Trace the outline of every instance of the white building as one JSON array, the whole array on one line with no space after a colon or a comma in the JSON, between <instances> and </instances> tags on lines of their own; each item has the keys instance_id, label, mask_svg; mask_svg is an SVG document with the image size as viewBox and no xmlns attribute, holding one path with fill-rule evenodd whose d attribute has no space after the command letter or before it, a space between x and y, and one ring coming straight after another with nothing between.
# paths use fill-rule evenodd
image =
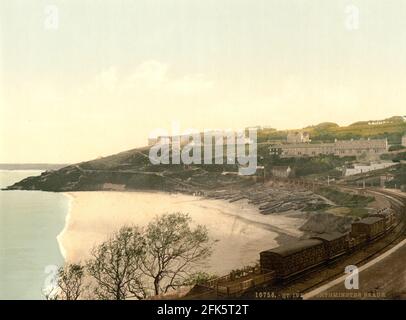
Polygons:
<instances>
[{"instance_id":1,"label":"white building","mask_svg":"<svg viewBox=\"0 0 406 320\"><path fill-rule=\"evenodd\" d=\"M402 146L405 146L406 148L406 133L405 133L402 138Z\"/></svg>"},{"instance_id":2,"label":"white building","mask_svg":"<svg viewBox=\"0 0 406 320\"><path fill-rule=\"evenodd\" d=\"M397 164L398 163L388 162L384 162L382 163L371 163L370 165L356 164L353 165L353 168L345 168L344 175L345 176L349 176L364 173L371 171L378 170L393 166Z\"/></svg>"}]
</instances>

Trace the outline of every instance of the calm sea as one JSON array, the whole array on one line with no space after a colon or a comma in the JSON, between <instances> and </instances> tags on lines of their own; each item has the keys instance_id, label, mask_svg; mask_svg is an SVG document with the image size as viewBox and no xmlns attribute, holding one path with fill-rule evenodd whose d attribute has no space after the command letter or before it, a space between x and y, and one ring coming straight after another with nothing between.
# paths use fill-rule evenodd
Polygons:
<instances>
[{"instance_id":1,"label":"calm sea","mask_svg":"<svg viewBox=\"0 0 406 320\"><path fill-rule=\"evenodd\" d=\"M42 290L54 273L57 267L63 264L63 258L60 252L56 237L63 229L66 215L69 209L69 200L63 194L37 191L0 191L0 299L43 299ZM42 171L34 170L0 170L0 188L10 185L28 176L39 175Z\"/></svg>"}]
</instances>

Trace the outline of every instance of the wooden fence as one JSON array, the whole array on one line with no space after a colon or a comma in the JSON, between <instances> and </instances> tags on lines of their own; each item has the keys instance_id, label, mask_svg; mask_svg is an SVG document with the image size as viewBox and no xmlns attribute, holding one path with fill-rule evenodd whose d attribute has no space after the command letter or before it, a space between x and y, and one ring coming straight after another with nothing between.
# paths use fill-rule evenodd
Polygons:
<instances>
[{"instance_id":1,"label":"wooden fence","mask_svg":"<svg viewBox=\"0 0 406 320\"><path fill-rule=\"evenodd\" d=\"M214 279L208 281L201 285L215 290L216 290L217 294L230 296L238 294L243 292L253 287L266 283L270 283L274 278L275 271L265 273L261 273L259 265L254 267L247 267L243 269L232 272L230 274Z\"/></svg>"}]
</instances>

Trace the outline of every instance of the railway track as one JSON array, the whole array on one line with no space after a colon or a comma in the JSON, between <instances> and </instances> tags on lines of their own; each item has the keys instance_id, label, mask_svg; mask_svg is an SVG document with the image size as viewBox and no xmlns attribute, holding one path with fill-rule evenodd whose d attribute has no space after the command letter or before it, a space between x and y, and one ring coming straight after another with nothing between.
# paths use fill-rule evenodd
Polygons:
<instances>
[{"instance_id":1,"label":"railway track","mask_svg":"<svg viewBox=\"0 0 406 320\"><path fill-rule=\"evenodd\" d=\"M235 296L231 297L222 296L222 298L234 298L239 297L251 299L255 297L255 293L263 291L273 292L277 295L281 293L299 293L302 295L322 286L338 278L343 275L344 266L351 264L362 266L387 251L406 238L406 193L404 196L390 191L372 188L362 189L348 186L340 186L340 188L358 192L362 190L368 193L384 196L389 202L394 210L399 213L400 219L397 225L375 239L372 243L364 245L353 252L343 254L338 257L288 279L277 285L259 287L255 287ZM199 299L200 293L190 298ZM320 276L322 272L326 273L320 277ZM210 298L220 297L216 295Z\"/></svg>"},{"instance_id":2,"label":"railway track","mask_svg":"<svg viewBox=\"0 0 406 320\"><path fill-rule=\"evenodd\" d=\"M361 266L382 254L400 242L404 239L404 232L401 233L403 234L398 234L397 237L388 243L383 247L373 253L368 255L364 258L360 260L357 262L357 266ZM342 269L341 272L335 274L318 282L317 283L307 287L306 289L301 292L303 294L311 291L329 282L334 280L340 275L342 275Z\"/></svg>"},{"instance_id":3,"label":"railway track","mask_svg":"<svg viewBox=\"0 0 406 320\"><path fill-rule=\"evenodd\" d=\"M363 265L387 251L406 238L406 195L403 196L390 191L377 189L367 188L369 189L364 189L365 191L385 196L388 200L398 211L401 210L400 215L401 218L399 222L392 230L396 233L391 236L387 232L374 240L374 243L385 240L388 241L383 246L358 260L356 264L359 266ZM301 288L300 293L304 294L336 279L342 274L343 268L333 274L307 286ZM299 276L289 280L290 281L283 284L285 288L289 289L289 284L292 284L298 281L304 277L308 278L332 264L342 259L344 257L339 257L336 261L321 266L304 275ZM351 189L354 191L359 191L359 189L350 187L344 187L347 189Z\"/></svg>"}]
</instances>

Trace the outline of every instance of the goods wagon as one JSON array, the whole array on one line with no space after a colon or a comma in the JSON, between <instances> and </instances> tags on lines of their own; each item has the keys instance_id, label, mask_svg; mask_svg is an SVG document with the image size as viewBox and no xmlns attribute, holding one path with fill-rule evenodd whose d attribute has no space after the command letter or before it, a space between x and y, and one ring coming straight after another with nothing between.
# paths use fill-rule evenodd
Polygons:
<instances>
[{"instance_id":1,"label":"goods wagon","mask_svg":"<svg viewBox=\"0 0 406 320\"><path fill-rule=\"evenodd\" d=\"M325 245L322 241L315 239L310 239L306 240L303 240L287 245L264 251L260 253L260 263L262 271L265 272L273 270L277 278L283 279L301 272L313 267L325 261L327 257Z\"/></svg>"},{"instance_id":2,"label":"goods wagon","mask_svg":"<svg viewBox=\"0 0 406 320\"><path fill-rule=\"evenodd\" d=\"M325 247L326 253L328 259L332 259L337 257L345 253L348 249L348 234L344 234L339 232L334 232L330 233L325 233L312 237L312 239L316 239L322 241Z\"/></svg>"},{"instance_id":3,"label":"goods wagon","mask_svg":"<svg viewBox=\"0 0 406 320\"><path fill-rule=\"evenodd\" d=\"M352 223L351 228L351 236L355 238L364 235L366 236L367 240L371 240L375 238L385 232L386 228L386 223L385 219L378 217L368 217L359 221Z\"/></svg>"}]
</instances>

